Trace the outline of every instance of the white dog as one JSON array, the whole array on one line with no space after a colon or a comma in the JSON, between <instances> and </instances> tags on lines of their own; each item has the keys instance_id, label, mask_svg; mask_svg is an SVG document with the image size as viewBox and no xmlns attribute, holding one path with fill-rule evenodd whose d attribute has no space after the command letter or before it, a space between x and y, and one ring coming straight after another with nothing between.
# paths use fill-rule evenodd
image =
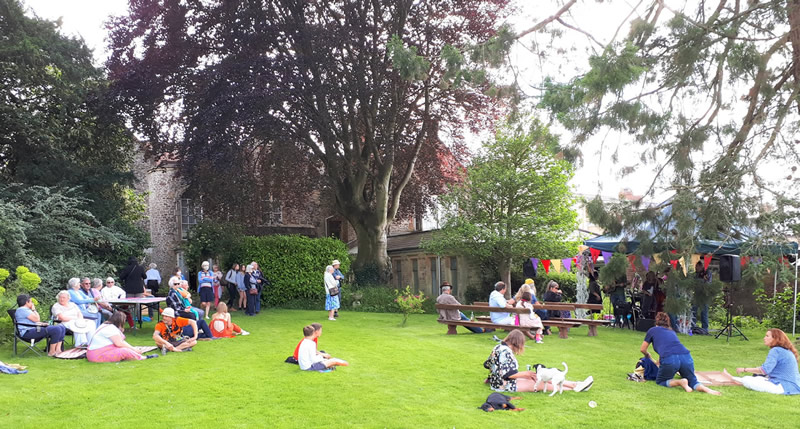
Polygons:
<instances>
[{"instance_id":1,"label":"white dog","mask_svg":"<svg viewBox=\"0 0 800 429\"><path fill-rule=\"evenodd\" d=\"M548 396L553 396L556 392L556 388L558 386L559 394L563 394L563 385L566 379L566 375L568 371L568 365L564 362L561 363L565 368L563 372L555 368L548 368L541 364L534 365L537 376L537 381L533 391L538 391L539 384L544 382L544 392L546 392L547 384L548 381L552 383L553 387L553 392Z\"/></svg>"}]
</instances>

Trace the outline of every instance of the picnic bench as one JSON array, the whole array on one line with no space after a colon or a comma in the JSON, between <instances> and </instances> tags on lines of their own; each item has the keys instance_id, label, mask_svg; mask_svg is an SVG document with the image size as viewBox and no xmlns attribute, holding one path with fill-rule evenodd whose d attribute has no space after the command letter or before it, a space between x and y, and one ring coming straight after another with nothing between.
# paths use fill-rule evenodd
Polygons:
<instances>
[{"instance_id":1,"label":"picnic bench","mask_svg":"<svg viewBox=\"0 0 800 429\"><path fill-rule=\"evenodd\" d=\"M563 318L551 318L547 320L542 320L543 326L555 326L559 327L559 338L567 338L569 328L577 326L584 325L588 327L588 336L598 336L597 327L610 325L610 321L602 320ZM538 302L533 305L534 310L568 311L573 312L577 309L596 310L602 310L602 304L573 303L557 302ZM474 302L472 306L477 306L494 309L488 311L506 312L518 314L521 313L528 313L527 309L489 307L489 302ZM559 326L559 323L566 323L570 326L565 325ZM478 316L479 321L484 317ZM563 336L561 331L566 331Z\"/></svg>"},{"instance_id":2,"label":"picnic bench","mask_svg":"<svg viewBox=\"0 0 800 429\"><path fill-rule=\"evenodd\" d=\"M456 326L473 327L488 329L497 329L509 331L520 328L520 326L493 323L489 321L475 320L447 320L439 319L437 322L448 325L448 335L456 335ZM491 307L487 305L464 305L442 304L436 304L437 310L455 310L473 312L497 312L521 314L530 312L524 308L507 308ZM568 319L563 320L542 320L543 326L554 327L558 327L559 338L568 338L568 333L570 328L579 326L582 324Z\"/></svg>"}]
</instances>

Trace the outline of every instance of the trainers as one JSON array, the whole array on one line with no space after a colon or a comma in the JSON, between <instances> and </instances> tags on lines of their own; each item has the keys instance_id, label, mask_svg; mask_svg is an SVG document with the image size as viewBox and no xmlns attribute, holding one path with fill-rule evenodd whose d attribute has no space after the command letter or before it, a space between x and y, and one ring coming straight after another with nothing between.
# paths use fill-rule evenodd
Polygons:
<instances>
[{"instance_id":1,"label":"trainers","mask_svg":"<svg viewBox=\"0 0 800 429\"><path fill-rule=\"evenodd\" d=\"M151 354L149 355L145 355L146 360L147 359L157 358L160 356L157 354Z\"/></svg>"},{"instance_id":2,"label":"trainers","mask_svg":"<svg viewBox=\"0 0 800 429\"><path fill-rule=\"evenodd\" d=\"M593 378L594 377L590 376L585 379L585 380L580 382L575 385L574 391L578 392L582 392L587 391L590 389L593 384Z\"/></svg>"},{"instance_id":3,"label":"trainers","mask_svg":"<svg viewBox=\"0 0 800 429\"><path fill-rule=\"evenodd\" d=\"M333 318L328 318L329 321L334 321L337 319Z\"/></svg>"},{"instance_id":4,"label":"trainers","mask_svg":"<svg viewBox=\"0 0 800 429\"><path fill-rule=\"evenodd\" d=\"M543 341L541 340L536 340L536 344L543 344Z\"/></svg>"},{"instance_id":5,"label":"trainers","mask_svg":"<svg viewBox=\"0 0 800 429\"><path fill-rule=\"evenodd\" d=\"M241 335L246 336L251 334L248 331L242 330Z\"/></svg>"},{"instance_id":6,"label":"trainers","mask_svg":"<svg viewBox=\"0 0 800 429\"><path fill-rule=\"evenodd\" d=\"M167 350L166 345L163 345L161 348L161 353L162 355L166 355L167 354Z\"/></svg>"}]
</instances>

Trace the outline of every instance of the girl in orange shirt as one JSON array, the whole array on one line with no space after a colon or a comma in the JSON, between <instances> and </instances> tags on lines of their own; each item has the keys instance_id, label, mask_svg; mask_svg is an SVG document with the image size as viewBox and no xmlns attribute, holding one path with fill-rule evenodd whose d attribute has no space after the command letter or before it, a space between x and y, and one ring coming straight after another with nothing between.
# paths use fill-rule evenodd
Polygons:
<instances>
[{"instance_id":1,"label":"girl in orange shirt","mask_svg":"<svg viewBox=\"0 0 800 429\"><path fill-rule=\"evenodd\" d=\"M243 330L237 325L231 322L231 318L226 303L221 302L216 306L217 312L213 314L212 319L209 325L213 336L218 337L233 338L236 334L243 335L249 335L249 332Z\"/></svg>"}]
</instances>

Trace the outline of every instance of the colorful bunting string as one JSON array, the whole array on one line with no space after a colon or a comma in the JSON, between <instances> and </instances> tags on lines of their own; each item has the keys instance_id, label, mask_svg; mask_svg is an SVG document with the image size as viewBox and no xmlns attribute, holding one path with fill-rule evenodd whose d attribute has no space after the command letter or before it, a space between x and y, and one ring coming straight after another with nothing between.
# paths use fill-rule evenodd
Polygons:
<instances>
[{"instance_id":1,"label":"colorful bunting string","mask_svg":"<svg viewBox=\"0 0 800 429\"><path fill-rule=\"evenodd\" d=\"M711 254L707 254L703 256L704 264L704 269L707 270L712 259L712 255Z\"/></svg>"},{"instance_id":2,"label":"colorful bunting string","mask_svg":"<svg viewBox=\"0 0 800 429\"><path fill-rule=\"evenodd\" d=\"M645 270L645 271L649 271L649 267L651 259L648 257L643 255L643 256L640 257L641 262Z\"/></svg>"},{"instance_id":3,"label":"colorful bunting string","mask_svg":"<svg viewBox=\"0 0 800 429\"><path fill-rule=\"evenodd\" d=\"M574 258L566 258L561 260L562 264L566 271L566 272L570 272L571 270L571 265Z\"/></svg>"},{"instance_id":4,"label":"colorful bunting string","mask_svg":"<svg viewBox=\"0 0 800 429\"><path fill-rule=\"evenodd\" d=\"M602 255L604 259L604 263L607 264L611 261L612 255L612 253L610 252L604 251L603 250Z\"/></svg>"},{"instance_id":5,"label":"colorful bunting string","mask_svg":"<svg viewBox=\"0 0 800 429\"><path fill-rule=\"evenodd\" d=\"M562 272L561 271L561 265L560 263L561 261L557 259L552 259L551 262L553 269L558 273Z\"/></svg>"},{"instance_id":6,"label":"colorful bunting string","mask_svg":"<svg viewBox=\"0 0 800 429\"><path fill-rule=\"evenodd\" d=\"M543 267L544 265L545 272L549 274L550 265L551 261L547 259L543 259L541 260Z\"/></svg>"},{"instance_id":7,"label":"colorful bunting string","mask_svg":"<svg viewBox=\"0 0 800 429\"><path fill-rule=\"evenodd\" d=\"M590 248L590 251L593 263L596 263L599 256L601 252L598 249Z\"/></svg>"}]
</instances>

